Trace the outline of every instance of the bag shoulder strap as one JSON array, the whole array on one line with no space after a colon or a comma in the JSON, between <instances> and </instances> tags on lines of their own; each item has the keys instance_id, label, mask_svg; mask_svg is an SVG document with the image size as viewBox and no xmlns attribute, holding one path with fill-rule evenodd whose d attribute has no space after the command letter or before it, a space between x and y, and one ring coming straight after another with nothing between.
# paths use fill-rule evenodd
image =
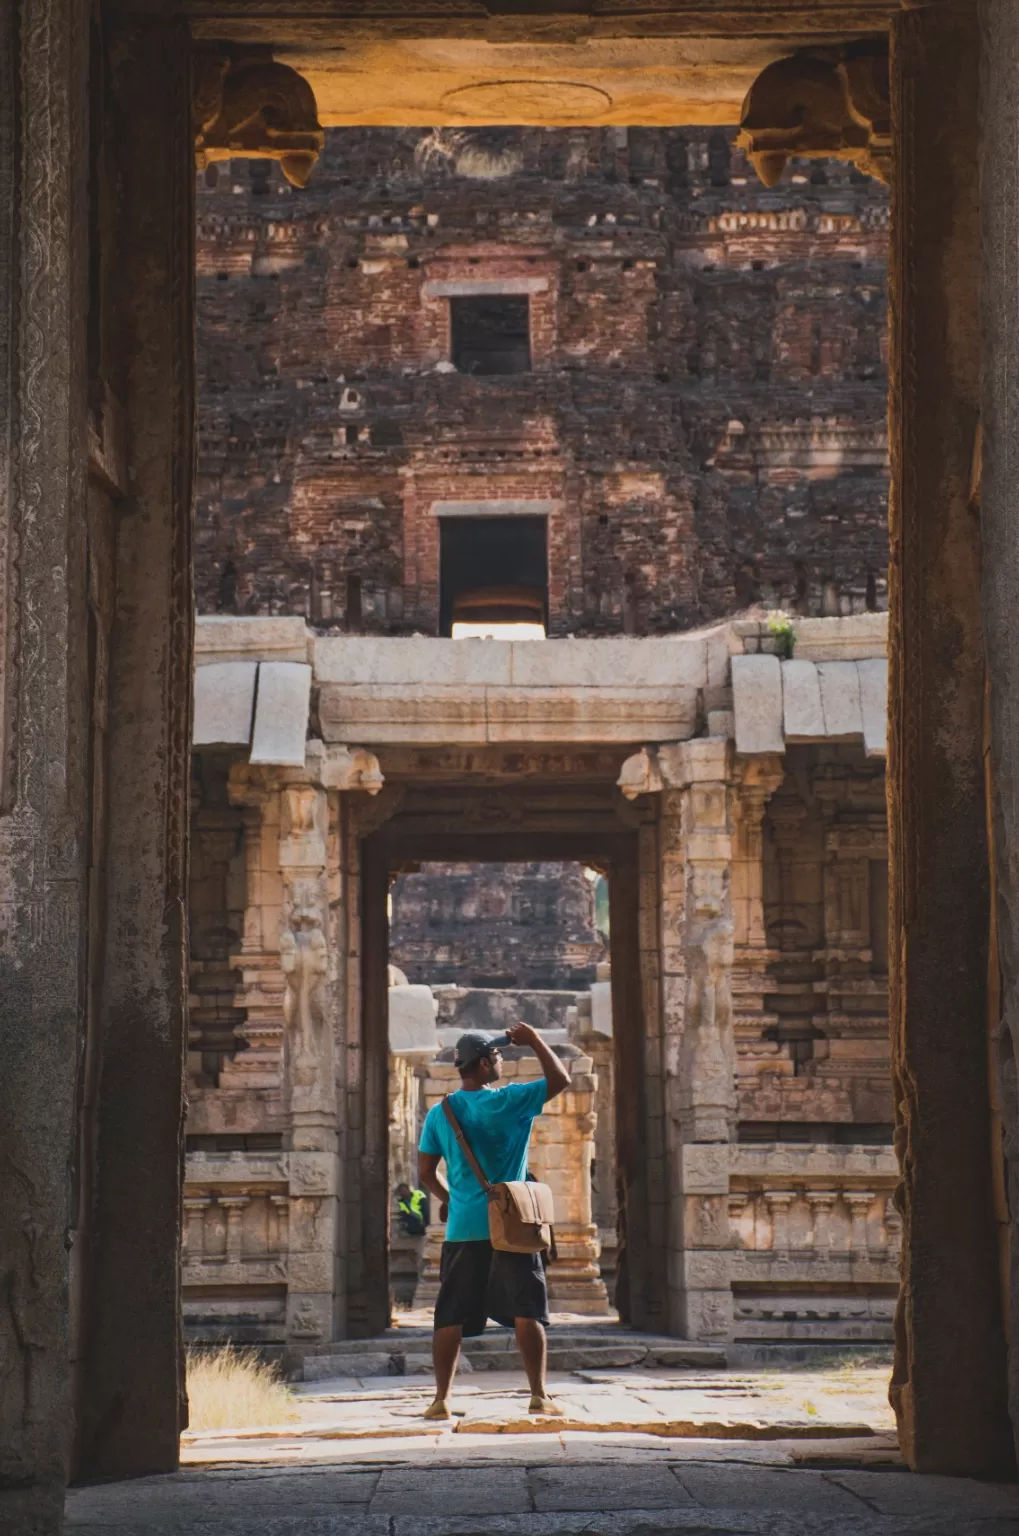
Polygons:
<instances>
[{"instance_id":1,"label":"bag shoulder strap","mask_svg":"<svg viewBox=\"0 0 1019 1536\"><path fill-rule=\"evenodd\" d=\"M450 1103L448 1095L443 1097L442 1108L447 1120L454 1132L455 1137L473 1172L487 1195L492 1192L493 1187L485 1175L462 1128L459 1123Z\"/></svg>"}]
</instances>

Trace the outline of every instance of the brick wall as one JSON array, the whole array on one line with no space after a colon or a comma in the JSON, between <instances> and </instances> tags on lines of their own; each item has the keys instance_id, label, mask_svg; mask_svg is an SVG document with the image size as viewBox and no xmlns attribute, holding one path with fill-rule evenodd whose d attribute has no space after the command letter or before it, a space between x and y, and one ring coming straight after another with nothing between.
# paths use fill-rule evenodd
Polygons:
<instances>
[{"instance_id":1,"label":"brick wall","mask_svg":"<svg viewBox=\"0 0 1019 1536\"><path fill-rule=\"evenodd\" d=\"M214 166L200 178L198 243L200 431L196 560L201 612L305 613L316 626L380 633L434 632L438 619L438 532L434 500L554 499L549 528L550 631L555 634L669 633L761 601L815 614L884 606L886 589L885 306L886 190L841 163L793 162L777 189L764 190L725 133L696 130L540 129L428 133L421 130L333 130L307 191L291 190L268 161ZM532 372L518 376L466 377L449 365L449 287L484 282L530 291ZM479 180L472 172L493 158L503 177Z\"/></svg>"}]
</instances>

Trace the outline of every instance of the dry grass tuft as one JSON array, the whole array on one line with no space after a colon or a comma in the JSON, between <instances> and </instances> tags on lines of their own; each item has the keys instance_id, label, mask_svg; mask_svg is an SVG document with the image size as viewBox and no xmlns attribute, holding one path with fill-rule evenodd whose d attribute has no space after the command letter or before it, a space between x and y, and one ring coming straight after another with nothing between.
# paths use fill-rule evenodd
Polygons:
<instances>
[{"instance_id":1,"label":"dry grass tuft","mask_svg":"<svg viewBox=\"0 0 1019 1536\"><path fill-rule=\"evenodd\" d=\"M194 1431L268 1427L291 1421L297 1417L293 1397L273 1366L267 1365L253 1355L243 1354L229 1346L214 1350L189 1350L187 1358L187 1386L190 1414L189 1428Z\"/></svg>"}]
</instances>

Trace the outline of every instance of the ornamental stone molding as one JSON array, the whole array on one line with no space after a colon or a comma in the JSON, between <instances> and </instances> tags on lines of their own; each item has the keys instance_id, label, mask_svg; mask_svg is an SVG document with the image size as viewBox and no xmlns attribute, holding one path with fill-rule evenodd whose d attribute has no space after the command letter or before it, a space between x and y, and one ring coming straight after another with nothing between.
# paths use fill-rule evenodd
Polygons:
<instances>
[{"instance_id":1,"label":"ornamental stone molding","mask_svg":"<svg viewBox=\"0 0 1019 1536\"><path fill-rule=\"evenodd\" d=\"M890 178L892 145L887 42L865 42L832 49L805 50L769 65L757 78L744 101L737 144L745 149L762 182L769 187L776 185L791 157L834 157L853 161L861 170L886 182Z\"/></svg>"},{"instance_id":2,"label":"ornamental stone molding","mask_svg":"<svg viewBox=\"0 0 1019 1536\"><path fill-rule=\"evenodd\" d=\"M222 159L259 157L277 160L286 179L297 188L306 186L324 144L324 131L319 122L313 89L297 71L274 60L269 47L241 47L216 42L197 47L194 57L193 99L196 163L199 169Z\"/></svg>"}]
</instances>

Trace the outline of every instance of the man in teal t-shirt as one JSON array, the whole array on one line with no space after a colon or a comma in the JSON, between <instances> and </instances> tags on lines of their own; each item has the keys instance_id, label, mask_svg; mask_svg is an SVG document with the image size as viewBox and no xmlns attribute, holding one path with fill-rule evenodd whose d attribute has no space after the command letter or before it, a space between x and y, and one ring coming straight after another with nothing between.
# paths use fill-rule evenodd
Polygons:
<instances>
[{"instance_id":1,"label":"man in teal t-shirt","mask_svg":"<svg viewBox=\"0 0 1019 1536\"><path fill-rule=\"evenodd\" d=\"M560 1412L548 1397L545 1384L547 1296L543 1255L494 1251L489 1240L488 1204L484 1191L461 1150L440 1103L427 1113L419 1145L419 1183L439 1199L441 1218L448 1216L434 1319L433 1351L437 1395L424 1417L449 1419L448 1396L458 1361L462 1339L483 1333L488 1317L514 1329L531 1388L530 1411L544 1414ZM491 1183L520 1181L527 1177L527 1152L533 1120L570 1082L568 1070L533 1028L521 1022L497 1039L477 1030L466 1033L457 1043L455 1056L462 1087L449 1096L449 1104L482 1169ZM492 1087L502 1074L501 1042L533 1048L544 1073L539 1079ZM448 1190L438 1176L438 1162L445 1160Z\"/></svg>"}]
</instances>

